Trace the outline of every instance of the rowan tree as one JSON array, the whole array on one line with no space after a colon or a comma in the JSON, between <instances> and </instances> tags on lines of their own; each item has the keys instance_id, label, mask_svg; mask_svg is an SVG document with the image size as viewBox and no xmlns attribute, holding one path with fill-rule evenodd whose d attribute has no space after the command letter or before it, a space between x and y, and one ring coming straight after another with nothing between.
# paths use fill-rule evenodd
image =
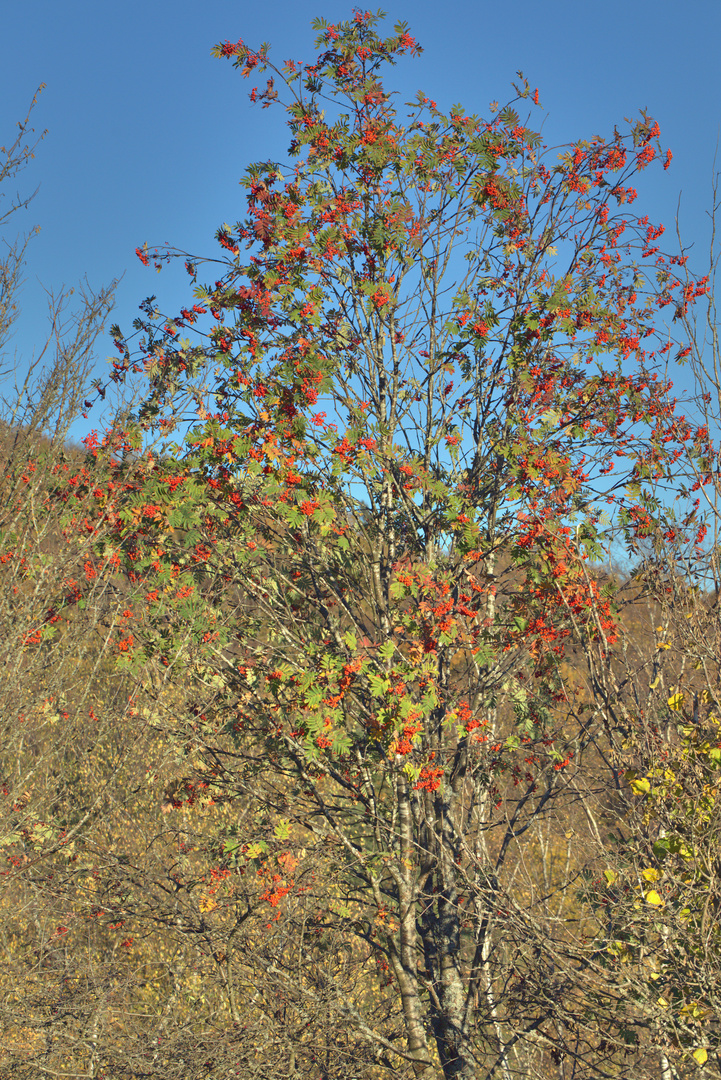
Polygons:
<instances>
[{"instance_id":1,"label":"rowan tree","mask_svg":"<svg viewBox=\"0 0 721 1080\"><path fill-rule=\"evenodd\" d=\"M659 252L661 228L635 212L634 175L661 158L658 125L646 113L621 131L550 150L532 126L538 95L521 76L513 102L482 119L455 105L447 115L423 94L403 105L383 81L383 69L419 49L404 23L382 39L376 16L360 12L337 26L318 20L317 59L274 67L268 49L227 42L215 49L245 76L269 75L250 95L265 107L284 104L291 140L287 164L256 162L244 174L247 216L218 230L211 280L201 285L202 261L175 250L138 248L144 263L183 258L195 288L192 303L166 316L149 297L136 324L137 344L117 328L114 379L146 382L145 400L128 424L136 444L152 435L162 440L130 484L117 521L118 549L145 605L122 652L125 667L194 681L195 693L174 732L204 760L204 780L219 797L249 798L332 855L334 888L318 918L375 955L381 984L391 979L402 1013L403 1038L375 1026L366 1004L336 992L334 1013L389 1060L447 1077L564 1074L565 1060L588 1076L624 1069L630 1050L619 1024L623 991L599 994L603 966L591 960L583 923L558 917L578 903L571 889L588 860L588 826L578 823L618 779L609 755L609 715L569 676L563 660L573 643L605 674L618 636L612 600L589 567L618 527L643 536L648 508L644 485L686 443L662 371L670 345L660 332L659 312L704 294L705 281L686 281L681 260ZM537 852L551 824L553 837L573 836L565 858L544 862L548 875L539 889ZM231 871L238 838L231 834L217 872Z\"/></svg>"}]
</instances>

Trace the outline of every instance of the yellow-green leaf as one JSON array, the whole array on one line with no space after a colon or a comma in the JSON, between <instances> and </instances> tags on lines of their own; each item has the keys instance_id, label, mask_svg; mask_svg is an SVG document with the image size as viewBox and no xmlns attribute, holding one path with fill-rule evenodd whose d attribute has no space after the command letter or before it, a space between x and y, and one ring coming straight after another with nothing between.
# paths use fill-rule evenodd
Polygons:
<instances>
[{"instance_id":1,"label":"yellow-green leaf","mask_svg":"<svg viewBox=\"0 0 721 1080\"><path fill-rule=\"evenodd\" d=\"M658 880L660 875L658 870L653 868L647 868L642 871L642 876L645 880L650 882L654 882Z\"/></svg>"},{"instance_id":2,"label":"yellow-green leaf","mask_svg":"<svg viewBox=\"0 0 721 1080\"><path fill-rule=\"evenodd\" d=\"M698 1065L703 1065L706 1063L708 1056L707 1050L704 1048L699 1048L693 1052L693 1057Z\"/></svg>"},{"instance_id":3,"label":"yellow-green leaf","mask_svg":"<svg viewBox=\"0 0 721 1080\"><path fill-rule=\"evenodd\" d=\"M650 890L645 894L645 898L646 902L654 906L663 906L664 902L658 893L658 892L654 890Z\"/></svg>"}]
</instances>

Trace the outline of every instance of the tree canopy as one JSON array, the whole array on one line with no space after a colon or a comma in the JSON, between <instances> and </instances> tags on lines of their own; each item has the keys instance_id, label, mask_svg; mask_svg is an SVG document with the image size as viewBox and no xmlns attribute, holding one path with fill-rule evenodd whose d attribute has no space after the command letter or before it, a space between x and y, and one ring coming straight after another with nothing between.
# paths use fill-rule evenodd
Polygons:
<instances>
[{"instance_id":1,"label":"tree canopy","mask_svg":"<svg viewBox=\"0 0 721 1080\"><path fill-rule=\"evenodd\" d=\"M446 115L424 93L404 104L387 84L387 68L420 49L404 23L383 39L379 16L359 12L336 26L317 20L317 58L274 66L268 47L225 42L215 52L255 82L250 101L287 112L289 161L251 163L244 176L245 216L218 229L219 254L207 261L172 249L137 248L143 262L185 261L193 294L175 314L146 299L132 335L113 328L117 352L110 379L136 395L119 426L86 438L86 471L52 488L66 531L87 521L86 583L103 594L104 647L143 705L150 732L177 757L160 803L164 820L210 811L210 826L165 826L140 850L103 854L117 919L166 927L179 940L201 939L229 1024L260 1039L274 997L276 1041L264 1065L245 1044L240 1075L394 1073L426 1077L603 1076L709 1068L709 971L715 970L711 840L715 836L714 739L668 726L681 708L688 626L715 634L706 531L715 511L700 506L718 476L711 426L681 415L671 394L668 362L698 355L692 337L674 342L663 316L672 311L684 332L710 281L658 246L664 229L636 210L635 174L667 163L656 122L645 114L609 135L549 149L534 127L540 96L520 77L513 100L483 119L456 106ZM654 986L678 965L656 913L665 904L683 922L682 956L706 954L705 972L658 996ZM631 554L653 552L630 581L599 572L599 563L621 542ZM642 605L670 631L628 634ZM715 703L717 668L708 661L703 701ZM668 761L660 756L659 717L667 724ZM27 649L45 648L48 631L39 627ZM654 886L668 872L669 900Z\"/></svg>"}]
</instances>

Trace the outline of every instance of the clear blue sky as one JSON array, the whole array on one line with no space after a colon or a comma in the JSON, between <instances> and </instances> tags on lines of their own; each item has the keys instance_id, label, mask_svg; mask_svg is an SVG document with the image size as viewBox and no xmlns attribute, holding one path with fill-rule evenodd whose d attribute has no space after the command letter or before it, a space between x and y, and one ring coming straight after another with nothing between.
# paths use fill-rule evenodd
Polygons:
<instances>
[{"instance_id":1,"label":"clear blue sky","mask_svg":"<svg viewBox=\"0 0 721 1080\"><path fill-rule=\"evenodd\" d=\"M180 279L143 268L133 253L137 245L168 242L199 255L215 253L214 231L223 222L244 216L238 180L249 160L282 159L287 142L281 109L254 109L246 99L250 87L229 64L209 56L215 41L243 38L250 46L269 41L276 61L312 57L311 19L319 14L333 22L349 17L353 5L330 0L280 0L268 5L244 0L122 0L26 0L3 6L0 40L0 144L7 144L40 82L47 84L35 113L35 127L50 132L18 184L21 190L41 189L20 224L42 228L30 251L23 297L24 313L12 342L21 362L43 341L43 289L75 284L86 275L93 286L123 275L114 319L128 330L142 298L155 292L171 309L188 300ZM637 206L671 230L681 194L681 224L685 240L695 244L692 262L702 268L709 239L710 188L721 117L721 0L605 0L595 3L566 0L475 0L397 0L387 7L390 24L404 18L425 50L419 60L403 59L390 77L405 95L421 89L443 107L456 103L485 115L490 101L507 99L518 68L538 88L546 114L544 138L551 145L610 132L644 107L660 122L662 142L675 154L671 169L646 172ZM112 348L105 341L99 353L99 374Z\"/></svg>"}]
</instances>

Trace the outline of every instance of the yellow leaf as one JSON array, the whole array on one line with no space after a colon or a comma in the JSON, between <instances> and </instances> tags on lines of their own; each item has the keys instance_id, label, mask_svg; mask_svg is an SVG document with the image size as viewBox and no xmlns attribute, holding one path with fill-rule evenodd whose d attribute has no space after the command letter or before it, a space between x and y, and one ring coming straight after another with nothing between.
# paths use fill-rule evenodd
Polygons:
<instances>
[{"instance_id":1,"label":"yellow leaf","mask_svg":"<svg viewBox=\"0 0 721 1080\"><path fill-rule=\"evenodd\" d=\"M642 871L642 877L646 880L650 882L654 882L658 880L660 875L657 869L651 868L647 868Z\"/></svg>"},{"instance_id":2,"label":"yellow leaf","mask_svg":"<svg viewBox=\"0 0 721 1080\"><path fill-rule=\"evenodd\" d=\"M668 704L672 711L680 711L683 705L684 699L684 695L679 692L671 695L668 700Z\"/></svg>"},{"instance_id":3,"label":"yellow leaf","mask_svg":"<svg viewBox=\"0 0 721 1080\"><path fill-rule=\"evenodd\" d=\"M707 1050L703 1048L698 1048L692 1055L698 1065L703 1065L706 1063L708 1056Z\"/></svg>"},{"instance_id":4,"label":"yellow leaf","mask_svg":"<svg viewBox=\"0 0 721 1080\"><path fill-rule=\"evenodd\" d=\"M631 782L631 785L633 792L640 795L649 793L651 788L650 782L644 778L639 780L635 780Z\"/></svg>"},{"instance_id":5,"label":"yellow leaf","mask_svg":"<svg viewBox=\"0 0 721 1080\"><path fill-rule=\"evenodd\" d=\"M656 689L659 684L660 680L660 674L654 681L654 682L649 685L649 689L653 690Z\"/></svg>"},{"instance_id":6,"label":"yellow leaf","mask_svg":"<svg viewBox=\"0 0 721 1080\"><path fill-rule=\"evenodd\" d=\"M671 645L665 642L659 642L658 647L658 649L663 650L669 650L671 647Z\"/></svg>"},{"instance_id":7,"label":"yellow leaf","mask_svg":"<svg viewBox=\"0 0 721 1080\"><path fill-rule=\"evenodd\" d=\"M654 906L663 906L664 902L658 893L658 892L654 890L650 890L645 894L645 898L646 902Z\"/></svg>"}]
</instances>

